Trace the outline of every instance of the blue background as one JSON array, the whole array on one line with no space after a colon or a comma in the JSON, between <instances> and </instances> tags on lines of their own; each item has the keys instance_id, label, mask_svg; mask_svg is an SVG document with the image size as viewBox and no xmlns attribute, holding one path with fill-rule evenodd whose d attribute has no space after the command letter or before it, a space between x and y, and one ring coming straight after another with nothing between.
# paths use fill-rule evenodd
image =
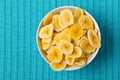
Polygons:
<instances>
[{"instance_id":1,"label":"blue background","mask_svg":"<svg viewBox=\"0 0 120 80\"><path fill-rule=\"evenodd\" d=\"M120 80L120 67L119 69L120 63L120 12L120 0L63 0L12 0L0 0L0 80L53 80ZM74 71L68 71L56 72L52 71L48 64L45 62L39 53L37 48L36 41L36 33L39 23L46 13L57 7L66 5L71 5L83 8L84 9L91 13L98 23L100 27L102 38L102 46L96 58L89 65L82 69Z\"/></svg>"}]
</instances>

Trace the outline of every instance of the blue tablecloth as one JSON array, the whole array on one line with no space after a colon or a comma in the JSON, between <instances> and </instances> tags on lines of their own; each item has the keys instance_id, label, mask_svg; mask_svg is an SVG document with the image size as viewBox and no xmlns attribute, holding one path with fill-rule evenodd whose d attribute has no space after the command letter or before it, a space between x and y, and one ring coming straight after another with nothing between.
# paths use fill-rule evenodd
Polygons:
<instances>
[{"instance_id":1,"label":"blue tablecloth","mask_svg":"<svg viewBox=\"0 0 120 80\"><path fill-rule=\"evenodd\" d=\"M0 0L0 80L120 80L120 27L120 0ZM80 7L86 10L90 13L91 13L98 23L100 27L102 39L102 46L96 58L87 66L85 68L74 71L70 71L54 72L49 66L43 59L39 53L37 48L36 41L36 33L39 23L46 13L57 7L63 6L67 6L70 5Z\"/></svg>"}]
</instances>

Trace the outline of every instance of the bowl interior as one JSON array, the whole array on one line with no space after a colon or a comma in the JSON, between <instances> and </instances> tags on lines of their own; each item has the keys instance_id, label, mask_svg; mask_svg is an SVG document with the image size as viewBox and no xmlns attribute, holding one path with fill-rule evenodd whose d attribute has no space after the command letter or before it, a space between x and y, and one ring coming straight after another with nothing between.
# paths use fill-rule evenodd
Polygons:
<instances>
[{"instance_id":1,"label":"bowl interior","mask_svg":"<svg viewBox=\"0 0 120 80\"><path fill-rule=\"evenodd\" d=\"M41 44L41 40L38 36L39 29L40 30L43 26L43 21L46 16L50 14L50 13L55 14L59 13L61 10L66 9L70 9L73 13L77 7L78 8L79 7L69 6L62 6L64 7L60 7L53 10L48 13L41 21L38 27L36 38L37 42L38 49L41 55L47 63L49 63L48 58L47 60L46 54L42 49ZM83 66L79 67L73 66L69 66L64 70L74 70L82 68L89 64L95 57L97 54L99 50L99 49L98 47L94 53L92 53L92 54L88 59L87 64ZM101 41L101 39L100 30L98 25L94 18L86 11L84 9L85 14L89 16L93 21L95 29L99 30L98 31L98 35Z\"/></svg>"}]
</instances>

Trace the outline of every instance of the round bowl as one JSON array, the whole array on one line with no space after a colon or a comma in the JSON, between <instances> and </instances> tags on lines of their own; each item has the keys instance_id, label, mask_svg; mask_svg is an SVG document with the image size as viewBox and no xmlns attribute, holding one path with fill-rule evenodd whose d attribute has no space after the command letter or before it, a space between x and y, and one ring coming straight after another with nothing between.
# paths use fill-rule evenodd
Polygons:
<instances>
[{"instance_id":1,"label":"round bowl","mask_svg":"<svg viewBox=\"0 0 120 80\"><path fill-rule=\"evenodd\" d=\"M47 13L49 14L46 14L40 22L37 30L36 39L37 45L39 52L43 58L48 64L49 62L45 55L46 55L44 51L42 50L41 45L41 41L38 36L38 33L42 26L42 25L44 18L51 13L55 14L60 12L61 10L66 9L71 9L69 10L73 11L77 8L78 8L80 7L70 6L64 6L56 8L49 12ZM80 69L86 66L90 63L92 62L92 61L96 56L98 54L99 48L97 48L95 52L94 51L90 57L89 57L86 65L78 67L74 66L71 66L64 69L66 70L75 70ZM96 21L92 16L92 15L88 13L88 12L84 10L85 14L89 16L92 20L94 24L95 29L97 29L99 38L101 42L101 36L99 27Z\"/></svg>"}]
</instances>

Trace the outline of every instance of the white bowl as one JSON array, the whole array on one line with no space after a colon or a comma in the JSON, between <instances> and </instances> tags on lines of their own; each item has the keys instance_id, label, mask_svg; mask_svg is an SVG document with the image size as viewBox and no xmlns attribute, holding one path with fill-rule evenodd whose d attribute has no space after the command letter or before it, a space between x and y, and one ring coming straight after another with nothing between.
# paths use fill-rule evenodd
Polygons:
<instances>
[{"instance_id":1,"label":"white bowl","mask_svg":"<svg viewBox=\"0 0 120 80\"><path fill-rule=\"evenodd\" d=\"M55 14L60 12L61 10L65 9L69 9L73 11L77 8L78 8L80 7L70 6L64 6L56 8L51 11L43 18L39 24L37 31L36 38L37 46L39 51L41 55L48 64L49 62L46 57L45 54L46 53L42 50L40 44L41 46L40 40L38 36L38 33L41 27L43 21L45 17L51 13ZM99 50L99 49L98 47L94 53L92 53L92 54L88 59L87 64L83 66L80 67L72 66L65 68L65 70L75 70L80 69L84 67L90 63L91 61L92 63L92 61L95 57L97 54ZM96 21L88 12L84 10L84 11L86 14L87 15L92 19L95 27L98 31L98 35L100 40L101 40L101 36L99 27Z\"/></svg>"}]
</instances>

